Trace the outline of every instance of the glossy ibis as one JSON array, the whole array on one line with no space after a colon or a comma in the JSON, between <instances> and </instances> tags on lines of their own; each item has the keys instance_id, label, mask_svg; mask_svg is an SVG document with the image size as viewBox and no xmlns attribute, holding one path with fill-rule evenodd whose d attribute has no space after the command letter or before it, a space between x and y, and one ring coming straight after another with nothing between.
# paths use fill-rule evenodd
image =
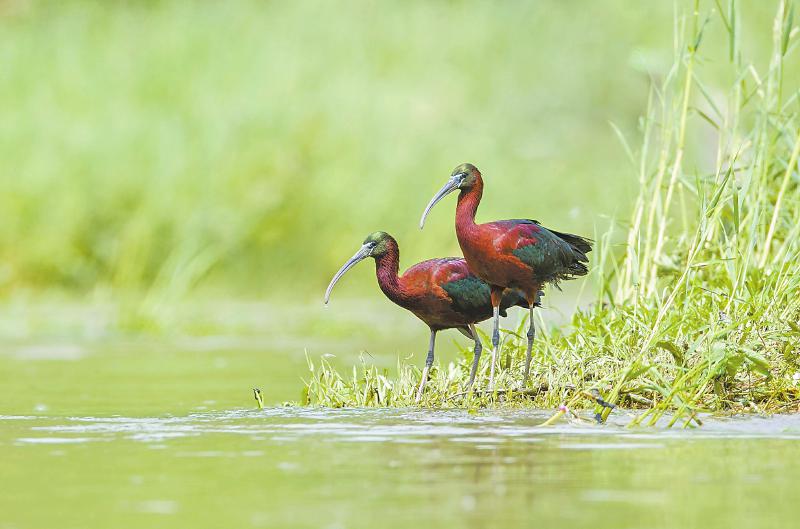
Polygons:
<instances>
[{"instance_id":1,"label":"glossy ibis","mask_svg":"<svg viewBox=\"0 0 800 529\"><path fill-rule=\"evenodd\" d=\"M493 386L494 370L499 340L499 307L502 294L507 289L517 289L525 295L530 314L527 349L523 382L523 389L528 380L535 330L533 320L533 309L536 304L538 293L544 285L583 276L588 272L586 254L591 251L592 241L580 236L549 230L535 220L519 219L476 224L475 215L482 196L484 183L480 171L473 164L462 164L455 168L447 182L429 202L420 220L420 229L424 226L425 218L434 205L451 192L459 190L455 221L456 234L465 259L472 271L491 286L491 299L494 310L493 348L489 387Z\"/></svg>"},{"instance_id":2,"label":"glossy ibis","mask_svg":"<svg viewBox=\"0 0 800 529\"><path fill-rule=\"evenodd\" d=\"M474 324L490 318L493 314L505 316L505 309L514 305L528 307L527 301L520 292L511 290L498 301L497 307L493 309L490 287L472 273L463 258L449 257L426 260L411 267L399 277L399 248L395 239L387 233L379 231L371 234L366 238L358 252L343 265L332 279L325 293L325 303L327 304L334 285L348 270L365 258L371 257L375 259L377 282L388 299L411 312L429 326L430 332L429 348L416 399L417 403L421 398L433 360L436 333L441 330L454 328L474 341L474 354L467 388L471 387L474 380L482 348Z\"/></svg>"}]
</instances>

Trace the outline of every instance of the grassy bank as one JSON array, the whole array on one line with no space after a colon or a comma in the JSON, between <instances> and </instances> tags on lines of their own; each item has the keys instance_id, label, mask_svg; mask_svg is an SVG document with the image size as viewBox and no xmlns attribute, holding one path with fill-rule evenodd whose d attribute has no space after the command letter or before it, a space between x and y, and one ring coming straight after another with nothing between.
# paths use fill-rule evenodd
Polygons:
<instances>
[{"instance_id":1,"label":"grassy bank","mask_svg":"<svg viewBox=\"0 0 800 529\"><path fill-rule=\"evenodd\" d=\"M790 78L797 68L798 28L791 2L778 2L772 26L772 52L764 60L743 47L739 2L694 3L675 17L674 65L662 76L654 76L638 136L619 135L640 186L631 217L603 234L592 257L593 274L599 285L598 303L575 314L570 329L538 333L532 385L524 394L512 392L489 396L460 395L468 370L468 349L460 362L435 368L424 402L432 406L497 404L554 407L590 406L593 390L613 404L646 409L634 422L653 423L666 412L672 414L672 423L689 424L697 412L730 410L797 411L800 404L799 289L800 225L800 100L797 82ZM365 363L346 373L338 373L322 361L309 362L308 404L340 406L411 406L420 370L401 361L395 373L381 371ZM508 333L500 356L502 369L498 389L517 388L522 371L524 334L520 328ZM727 92L711 89L704 80L704 71L725 65L731 83ZM705 47L708 39L725 39L728 53L708 55ZM693 147L699 137L713 138L712 147L698 153ZM486 384L486 368L477 379L479 388Z\"/></svg>"}]
</instances>

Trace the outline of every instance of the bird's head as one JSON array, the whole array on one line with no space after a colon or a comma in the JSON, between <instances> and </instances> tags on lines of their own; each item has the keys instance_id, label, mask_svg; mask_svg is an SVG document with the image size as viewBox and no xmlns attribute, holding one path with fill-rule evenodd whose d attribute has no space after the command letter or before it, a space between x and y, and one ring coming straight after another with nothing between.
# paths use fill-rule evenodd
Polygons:
<instances>
[{"instance_id":1,"label":"bird's head","mask_svg":"<svg viewBox=\"0 0 800 529\"><path fill-rule=\"evenodd\" d=\"M334 286L345 273L359 262L369 257L377 258L382 256L389 252L391 246L397 244L393 237L387 233L382 231L376 231L367 236L361 247L339 270L334 276L327 288L325 294L324 302L327 304Z\"/></svg>"},{"instance_id":2,"label":"bird's head","mask_svg":"<svg viewBox=\"0 0 800 529\"><path fill-rule=\"evenodd\" d=\"M364 240L363 245L371 248L370 257L378 257L388 252L390 244L394 241L393 237L387 233L382 231L377 231L372 233Z\"/></svg>"},{"instance_id":3,"label":"bird's head","mask_svg":"<svg viewBox=\"0 0 800 529\"><path fill-rule=\"evenodd\" d=\"M465 163L456 167L452 172L448 180L444 185L429 202L422 215L420 222L420 229L423 228L427 216L436 203L447 195L456 190L466 191L472 188L481 179L481 173L473 164Z\"/></svg>"},{"instance_id":4,"label":"bird's head","mask_svg":"<svg viewBox=\"0 0 800 529\"><path fill-rule=\"evenodd\" d=\"M451 181L454 178L459 180L459 189L470 189L481 175L480 171L472 163L464 163L456 167L452 172L450 176Z\"/></svg>"}]
</instances>

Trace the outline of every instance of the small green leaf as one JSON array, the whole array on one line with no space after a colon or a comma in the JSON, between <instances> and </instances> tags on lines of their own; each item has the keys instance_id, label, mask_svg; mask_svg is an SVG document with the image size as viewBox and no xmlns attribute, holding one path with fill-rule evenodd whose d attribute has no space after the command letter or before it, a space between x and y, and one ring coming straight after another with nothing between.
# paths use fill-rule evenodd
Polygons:
<instances>
[{"instance_id":1,"label":"small green leaf","mask_svg":"<svg viewBox=\"0 0 800 529\"><path fill-rule=\"evenodd\" d=\"M680 366L684 366L685 362L684 353L682 349L675 344L671 342L664 341L660 341L656 343L656 347L663 349L667 351L672 355L674 360L676 364Z\"/></svg>"},{"instance_id":2,"label":"small green leaf","mask_svg":"<svg viewBox=\"0 0 800 529\"><path fill-rule=\"evenodd\" d=\"M781 55L785 56L788 49L788 46L793 26L794 4L791 4L785 21L782 30L782 34Z\"/></svg>"},{"instance_id":3,"label":"small green leaf","mask_svg":"<svg viewBox=\"0 0 800 529\"><path fill-rule=\"evenodd\" d=\"M762 355L752 350L743 348L742 350L748 361L752 364L755 371L767 377L771 376L770 369L770 365L767 359Z\"/></svg>"}]
</instances>

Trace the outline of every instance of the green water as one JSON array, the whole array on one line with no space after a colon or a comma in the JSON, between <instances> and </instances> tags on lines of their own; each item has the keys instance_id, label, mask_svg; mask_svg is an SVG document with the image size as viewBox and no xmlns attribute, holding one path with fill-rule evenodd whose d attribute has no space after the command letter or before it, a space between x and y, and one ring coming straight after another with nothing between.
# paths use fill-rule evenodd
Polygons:
<instances>
[{"instance_id":1,"label":"green water","mask_svg":"<svg viewBox=\"0 0 800 529\"><path fill-rule=\"evenodd\" d=\"M790 527L797 515L800 421L789 417L714 422L699 432L627 431L619 426L562 425L548 429L536 428L545 415L539 412L508 413L412 410L323 410L272 408L261 411L241 410L143 418L31 416L0 417L4 488L0 505L1 527L323 527L596 527Z\"/></svg>"},{"instance_id":2,"label":"green water","mask_svg":"<svg viewBox=\"0 0 800 529\"><path fill-rule=\"evenodd\" d=\"M649 528L670 527L791 527L800 512L800 416L708 420L705 428L689 431L657 429L625 430L628 414L616 411L609 426L564 422L553 428L538 428L550 411L503 412L484 410L475 415L459 410L327 410L281 407L281 402L298 398L306 357L330 353L339 365L351 365L360 349L368 349L376 362L392 368L398 356L419 350L412 360L421 361L427 336L423 327L389 306L356 302L341 311L287 309L277 311L253 305L216 306L216 324L187 312L189 319L214 331L204 336L130 337L111 334L98 323L102 318L75 311L19 311L7 306L0 356L0 491L0 528L273 527L281 528L534 527ZM250 387L262 386L269 409L255 410ZM440 358L452 358L457 333L445 333ZM235 327L219 322L234 313Z\"/></svg>"}]
</instances>

